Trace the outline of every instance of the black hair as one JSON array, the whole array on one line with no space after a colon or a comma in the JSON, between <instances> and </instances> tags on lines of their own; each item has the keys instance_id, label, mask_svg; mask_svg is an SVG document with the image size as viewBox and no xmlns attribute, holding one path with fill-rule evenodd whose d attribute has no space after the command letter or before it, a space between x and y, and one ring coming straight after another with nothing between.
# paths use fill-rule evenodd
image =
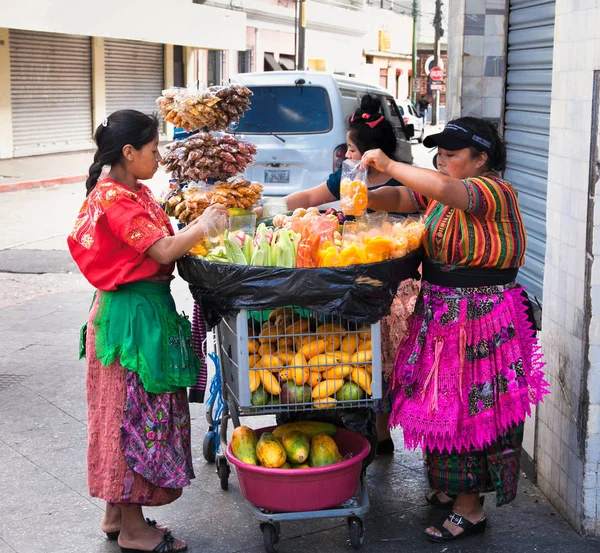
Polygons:
<instances>
[{"instance_id":1,"label":"black hair","mask_svg":"<svg viewBox=\"0 0 600 553\"><path fill-rule=\"evenodd\" d=\"M135 110L120 110L113 113L98 126L94 135L94 140L97 145L97 150L89 170L89 174L86 183L86 195L90 194L96 185L104 166L119 163L122 158L124 145L132 145L137 151L157 138L159 123L155 115L147 115Z\"/></svg>"},{"instance_id":2,"label":"black hair","mask_svg":"<svg viewBox=\"0 0 600 553\"><path fill-rule=\"evenodd\" d=\"M506 148L503 140L498 131L496 124L484 119L472 117L463 117L452 121L457 125L464 127L481 137L489 141L492 146L492 151L488 155L488 160L486 164L488 169L500 172L504 171L506 167ZM472 146L470 147L472 158L477 157L482 151Z\"/></svg>"},{"instance_id":3,"label":"black hair","mask_svg":"<svg viewBox=\"0 0 600 553\"><path fill-rule=\"evenodd\" d=\"M397 141L393 126L390 121L385 118L372 127L368 124L372 124L384 116L381 110L381 101L378 97L368 94L362 96L360 106L351 117L347 120L347 127L352 141L362 154L371 149L380 149L389 157L394 160L397 146Z\"/></svg>"}]
</instances>

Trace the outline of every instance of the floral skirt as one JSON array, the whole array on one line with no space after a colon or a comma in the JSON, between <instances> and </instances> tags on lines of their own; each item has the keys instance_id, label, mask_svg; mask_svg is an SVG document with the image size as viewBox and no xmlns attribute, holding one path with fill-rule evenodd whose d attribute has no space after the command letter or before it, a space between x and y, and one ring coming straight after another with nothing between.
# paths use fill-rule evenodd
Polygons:
<instances>
[{"instance_id":1,"label":"floral skirt","mask_svg":"<svg viewBox=\"0 0 600 553\"><path fill-rule=\"evenodd\" d=\"M392 389L395 393L390 425L403 427L405 446L411 449L418 447L450 453L482 450L493 443L511 427L522 422L531 411L531 404L537 404L549 390L542 369L544 364L539 345L527 317L523 288L516 284L470 288L450 288L424 283L409 328L409 333L398 352L392 382Z\"/></svg>"},{"instance_id":2,"label":"floral skirt","mask_svg":"<svg viewBox=\"0 0 600 553\"><path fill-rule=\"evenodd\" d=\"M146 392L137 373L124 369L117 360L107 366L103 365L96 355L94 324L88 324L86 343L87 372L86 389L88 412L88 488L91 496L100 498L112 504L156 506L168 504L180 497L184 486L188 485L193 477L190 438L190 419L185 387L173 393L151 394ZM89 320L94 321L101 295L100 291L92 306Z\"/></svg>"}]
</instances>

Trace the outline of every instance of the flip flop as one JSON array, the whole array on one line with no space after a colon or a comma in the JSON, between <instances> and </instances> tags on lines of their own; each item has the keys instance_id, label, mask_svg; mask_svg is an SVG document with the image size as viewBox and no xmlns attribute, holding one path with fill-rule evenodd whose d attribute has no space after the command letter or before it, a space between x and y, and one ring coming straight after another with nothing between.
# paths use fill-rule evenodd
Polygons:
<instances>
[{"instance_id":1,"label":"flip flop","mask_svg":"<svg viewBox=\"0 0 600 553\"><path fill-rule=\"evenodd\" d=\"M164 533L169 532L168 528L164 527L159 529L156 520L152 520L146 517L146 521L148 525ZM116 531L108 532L105 533L108 540L111 541L116 541L120 533L120 529Z\"/></svg>"}]
</instances>

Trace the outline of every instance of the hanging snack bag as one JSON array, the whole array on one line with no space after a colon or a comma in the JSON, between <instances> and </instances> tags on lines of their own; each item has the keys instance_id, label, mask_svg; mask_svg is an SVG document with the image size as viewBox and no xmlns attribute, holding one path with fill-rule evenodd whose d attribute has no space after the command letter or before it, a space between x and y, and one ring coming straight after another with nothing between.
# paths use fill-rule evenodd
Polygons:
<instances>
[{"instance_id":1,"label":"hanging snack bag","mask_svg":"<svg viewBox=\"0 0 600 553\"><path fill-rule=\"evenodd\" d=\"M346 215L357 216L363 215L367 211L368 197L368 191L366 183L367 175L367 169L360 169L360 160L344 160L342 167L342 175L340 187L340 204L342 212Z\"/></svg>"}]
</instances>

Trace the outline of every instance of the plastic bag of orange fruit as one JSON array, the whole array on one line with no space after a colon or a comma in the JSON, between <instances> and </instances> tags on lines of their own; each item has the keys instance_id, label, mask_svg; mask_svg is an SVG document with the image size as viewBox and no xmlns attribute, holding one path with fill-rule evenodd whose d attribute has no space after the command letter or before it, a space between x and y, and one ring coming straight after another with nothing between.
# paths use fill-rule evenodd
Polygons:
<instances>
[{"instance_id":1,"label":"plastic bag of orange fruit","mask_svg":"<svg viewBox=\"0 0 600 553\"><path fill-rule=\"evenodd\" d=\"M342 211L345 215L358 216L364 215L367 211L368 199L368 191L366 183L367 177L367 169L360 169L360 160L344 160L342 167L342 176L340 186L340 206Z\"/></svg>"},{"instance_id":2,"label":"plastic bag of orange fruit","mask_svg":"<svg viewBox=\"0 0 600 553\"><path fill-rule=\"evenodd\" d=\"M390 254L390 258L398 258L407 255L421 246L425 230L425 225L421 216L409 216L400 221L392 224L390 229L388 226L387 231L391 237L392 243Z\"/></svg>"}]
</instances>

